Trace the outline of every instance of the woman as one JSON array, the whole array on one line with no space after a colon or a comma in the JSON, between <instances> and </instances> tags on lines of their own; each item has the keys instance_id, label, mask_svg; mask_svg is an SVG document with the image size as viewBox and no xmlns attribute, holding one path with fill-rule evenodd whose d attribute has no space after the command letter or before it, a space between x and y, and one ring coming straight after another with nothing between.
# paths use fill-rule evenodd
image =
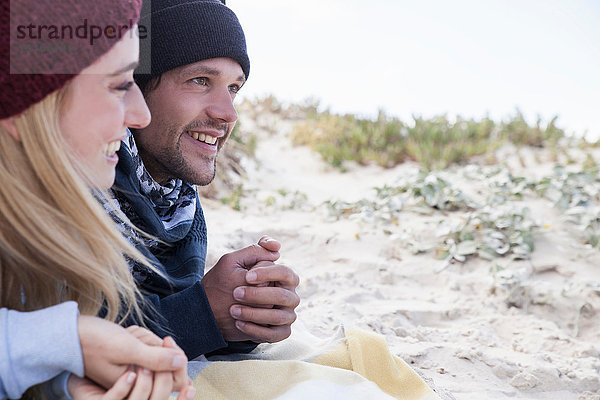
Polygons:
<instances>
[{"instance_id":1,"label":"woman","mask_svg":"<svg viewBox=\"0 0 600 400\"><path fill-rule=\"evenodd\" d=\"M159 341L165 348L148 347L139 338L153 345L142 331L127 331L110 322L121 321L130 314L140 318L139 295L129 272L125 257L141 260L141 255L125 240L89 190L91 186L99 198L112 183L117 159L115 154L127 126L143 127L149 123L150 116L132 76L137 61L138 39L133 34L141 5L139 0L28 0L1 0L0 107L0 306L0 346L5 346L6 356L0 357L0 397L19 397L27 387L51 378L63 370L86 376L105 387L113 386L106 398L160 398L168 396L172 389L184 389L193 396L187 385L185 358L172 340ZM91 382L73 377L68 386L78 393L90 394ZM140 364L149 369L174 372L151 373L143 368L136 373L127 370L127 364ZM85 35L71 33L81 26L91 29ZM101 28L102 37L93 36L92 26ZM95 317L101 311L107 321ZM51 52L48 46L64 51Z\"/></svg>"}]
</instances>

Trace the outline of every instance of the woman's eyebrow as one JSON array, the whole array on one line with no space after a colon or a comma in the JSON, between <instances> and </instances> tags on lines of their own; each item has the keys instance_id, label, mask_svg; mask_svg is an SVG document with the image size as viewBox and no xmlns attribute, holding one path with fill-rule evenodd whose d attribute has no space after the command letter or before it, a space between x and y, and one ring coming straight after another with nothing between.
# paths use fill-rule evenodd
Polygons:
<instances>
[{"instance_id":1,"label":"woman's eyebrow","mask_svg":"<svg viewBox=\"0 0 600 400\"><path fill-rule=\"evenodd\" d=\"M134 69L138 66L139 62L137 61L135 61L126 66L125 66L114 72L108 75L113 76L119 75L123 73Z\"/></svg>"}]
</instances>

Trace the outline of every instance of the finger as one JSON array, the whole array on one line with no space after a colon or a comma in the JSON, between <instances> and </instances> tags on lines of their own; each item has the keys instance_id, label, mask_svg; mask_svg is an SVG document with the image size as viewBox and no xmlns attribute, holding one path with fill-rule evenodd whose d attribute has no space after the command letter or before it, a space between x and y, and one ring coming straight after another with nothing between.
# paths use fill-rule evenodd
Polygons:
<instances>
[{"instance_id":1,"label":"finger","mask_svg":"<svg viewBox=\"0 0 600 400\"><path fill-rule=\"evenodd\" d=\"M239 266L243 268L248 269L252 267L257 263L261 261L276 261L280 255L277 251L273 252L268 250L257 244L254 244L247 247L232 253L227 254L222 257L231 257Z\"/></svg>"},{"instance_id":2,"label":"finger","mask_svg":"<svg viewBox=\"0 0 600 400\"><path fill-rule=\"evenodd\" d=\"M273 262L264 260L265 261L260 261L255 264L252 268L263 267L272 267L278 265Z\"/></svg>"},{"instance_id":3,"label":"finger","mask_svg":"<svg viewBox=\"0 0 600 400\"><path fill-rule=\"evenodd\" d=\"M155 334L149 330L145 328L138 326L131 326L125 329L135 337L140 340L144 343L151 346L162 346L163 340Z\"/></svg>"},{"instance_id":4,"label":"finger","mask_svg":"<svg viewBox=\"0 0 600 400\"><path fill-rule=\"evenodd\" d=\"M153 381L153 372L145 368L138 368L137 374L137 378L134 386L129 397L130 400L144 400L148 399L152 391Z\"/></svg>"},{"instance_id":5,"label":"finger","mask_svg":"<svg viewBox=\"0 0 600 400\"><path fill-rule=\"evenodd\" d=\"M69 377L67 384L67 388L68 392L74 400L86 399L102 399L106 393L105 389L97 385L88 379L86 378L80 378L72 374Z\"/></svg>"},{"instance_id":6,"label":"finger","mask_svg":"<svg viewBox=\"0 0 600 400\"><path fill-rule=\"evenodd\" d=\"M235 325L239 330L253 338L255 342L264 343L262 342L274 343L285 339L291 335L291 328L289 325L281 326L267 327L249 322L241 321L236 321Z\"/></svg>"},{"instance_id":7,"label":"finger","mask_svg":"<svg viewBox=\"0 0 600 400\"><path fill-rule=\"evenodd\" d=\"M179 391L188 385L189 378L187 372L187 362L183 367L178 369L173 372L173 391ZM170 337L166 337L163 342L163 346L169 348L178 349L183 352L176 343L175 340Z\"/></svg>"},{"instance_id":8,"label":"finger","mask_svg":"<svg viewBox=\"0 0 600 400\"><path fill-rule=\"evenodd\" d=\"M120 377L110 389L106 392L104 396L104 400L118 400L125 399L132 389L136 380L137 374L132 371L128 371Z\"/></svg>"},{"instance_id":9,"label":"finger","mask_svg":"<svg viewBox=\"0 0 600 400\"><path fill-rule=\"evenodd\" d=\"M186 366L188 361L183 351L179 349L167 348L146 345L137 339L127 353L128 359L127 357L128 363L135 364L153 371L174 371Z\"/></svg>"},{"instance_id":10,"label":"finger","mask_svg":"<svg viewBox=\"0 0 600 400\"><path fill-rule=\"evenodd\" d=\"M152 392L149 400L163 400L168 398L173 390L173 378L171 372L155 372L154 375L154 381L152 387Z\"/></svg>"},{"instance_id":11,"label":"finger","mask_svg":"<svg viewBox=\"0 0 600 400\"><path fill-rule=\"evenodd\" d=\"M273 252L277 252L280 250L281 246L280 242L274 239L267 235L264 235L259 239L258 244L259 245L265 249Z\"/></svg>"},{"instance_id":12,"label":"finger","mask_svg":"<svg viewBox=\"0 0 600 400\"><path fill-rule=\"evenodd\" d=\"M246 273L246 281L251 284L260 284L266 282L277 282L277 286L292 290L298 286L300 280L298 275L290 268L284 265L275 264L269 265L260 264Z\"/></svg>"},{"instance_id":13,"label":"finger","mask_svg":"<svg viewBox=\"0 0 600 400\"><path fill-rule=\"evenodd\" d=\"M128 364L127 364L130 360L130 358L126 358L114 362L119 365L102 365L102 372L105 376L103 377L98 375L98 371L90 372L90 369L84 369L84 373L94 382L95 382L102 387L102 389L110 388L118 379L121 376L128 370Z\"/></svg>"},{"instance_id":14,"label":"finger","mask_svg":"<svg viewBox=\"0 0 600 400\"><path fill-rule=\"evenodd\" d=\"M254 265L256 266L250 268L253 269L259 267L275 266L274 262L268 261L261 261ZM269 282L256 283L255 285L260 287L261 286L275 286L275 282L271 281L267 281ZM249 282L247 281L248 284L253 284L253 282Z\"/></svg>"},{"instance_id":15,"label":"finger","mask_svg":"<svg viewBox=\"0 0 600 400\"><path fill-rule=\"evenodd\" d=\"M256 324L277 326L286 325L291 325L296 319L296 313L291 308L271 309L257 308L240 305L233 305L230 309L231 314L234 319L242 321L251 322Z\"/></svg>"},{"instance_id":16,"label":"finger","mask_svg":"<svg viewBox=\"0 0 600 400\"><path fill-rule=\"evenodd\" d=\"M294 308L298 306L300 302L300 298L294 291L279 287L263 287L241 286L234 289L233 293L234 299L247 305L269 305L286 308Z\"/></svg>"},{"instance_id":17,"label":"finger","mask_svg":"<svg viewBox=\"0 0 600 400\"><path fill-rule=\"evenodd\" d=\"M195 398L196 390L193 386L190 385L186 387L186 388L179 392L179 394L177 398L177 400L192 400Z\"/></svg>"}]
</instances>

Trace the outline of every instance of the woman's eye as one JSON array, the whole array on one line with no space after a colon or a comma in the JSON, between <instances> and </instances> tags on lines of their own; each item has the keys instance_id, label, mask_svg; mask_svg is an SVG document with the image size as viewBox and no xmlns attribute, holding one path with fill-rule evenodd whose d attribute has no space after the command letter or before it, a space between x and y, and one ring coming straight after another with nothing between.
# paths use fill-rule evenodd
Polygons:
<instances>
[{"instance_id":1,"label":"woman's eye","mask_svg":"<svg viewBox=\"0 0 600 400\"><path fill-rule=\"evenodd\" d=\"M203 77L199 77L191 79L191 81L199 85L205 86L207 83L207 79Z\"/></svg>"},{"instance_id":2,"label":"woman's eye","mask_svg":"<svg viewBox=\"0 0 600 400\"><path fill-rule=\"evenodd\" d=\"M127 91L133 86L134 82L135 81L129 81L122 84L115 88L115 90L123 91Z\"/></svg>"}]
</instances>

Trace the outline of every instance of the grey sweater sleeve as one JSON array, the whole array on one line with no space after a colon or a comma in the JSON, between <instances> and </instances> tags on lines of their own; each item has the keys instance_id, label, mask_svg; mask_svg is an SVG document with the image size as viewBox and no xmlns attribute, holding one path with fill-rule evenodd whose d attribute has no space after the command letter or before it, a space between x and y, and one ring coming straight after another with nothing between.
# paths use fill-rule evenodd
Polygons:
<instances>
[{"instance_id":1,"label":"grey sweater sleeve","mask_svg":"<svg viewBox=\"0 0 600 400\"><path fill-rule=\"evenodd\" d=\"M0 399L12 399L19 398L30 387L45 381L54 377L63 371L69 371L79 376L83 376L84 370L83 358L78 335L77 321L78 313L77 303L70 301L55 306L32 312L19 312L2 308L0 312Z\"/></svg>"}]
</instances>

